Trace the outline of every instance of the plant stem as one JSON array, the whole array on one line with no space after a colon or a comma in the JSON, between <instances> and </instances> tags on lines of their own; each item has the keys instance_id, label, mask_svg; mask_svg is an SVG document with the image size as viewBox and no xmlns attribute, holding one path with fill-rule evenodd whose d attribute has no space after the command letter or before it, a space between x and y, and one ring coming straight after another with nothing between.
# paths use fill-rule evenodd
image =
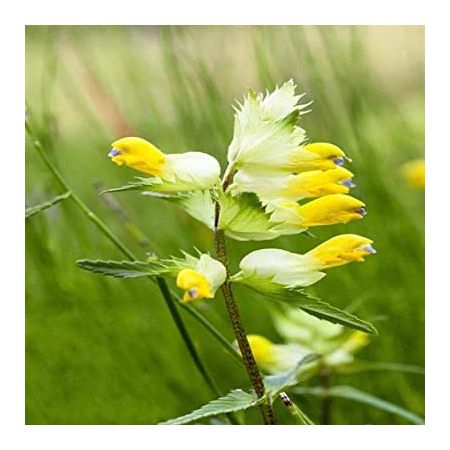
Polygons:
<instances>
[{"instance_id":1,"label":"plant stem","mask_svg":"<svg viewBox=\"0 0 450 450\"><path fill-rule=\"evenodd\" d=\"M137 260L137 258L113 233L107 226L82 200L69 186L57 168L48 157L41 143L36 137L28 121L26 121L26 130L30 137L35 148L43 161L59 183L65 190L71 192L71 198L80 209L108 238L129 260ZM196 349L192 339L175 305L175 302L164 279L158 277L156 281L177 328L185 343L194 363L208 386L214 394L220 396L221 393L210 376L199 355Z\"/></svg>"},{"instance_id":2,"label":"plant stem","mask_svg":"<svg viewBox=\"0 0 450 450\"><path fill-rule=\"evenodd\" d=\"M323 425L327 425L331 424L331 397L329 396L330 380L330 372L327 367L323 366L324 367L320 368L319 375L320 380L323 390L321 406L321 421Z\"/></svg>"},{"instance_id":3,"label":"plant stem","mask_svg":"<svg viewBox=\"0 0 450 450\"><path fill-rule=\"evenodd\" d=\"M220 287L223 295L230 320L235 334L245 367L253 388L258 398L264 397L265 393L265 388L253 354L247 338L247 335L242 322L238 307L233 295L228 275L225 283ZM215 207L215 225L214 236L216 255L219 261L224 265L228 272L228 262L225 237L224 231L218 229L220 214L220 203L216 200ZM270 425L276 424L276 420L273 409L268 401L261 404L260 407L265 424ZM222 185L224 192L229 185L232 175L232 169L228 167Z\"/></svg>"}]
</instances>

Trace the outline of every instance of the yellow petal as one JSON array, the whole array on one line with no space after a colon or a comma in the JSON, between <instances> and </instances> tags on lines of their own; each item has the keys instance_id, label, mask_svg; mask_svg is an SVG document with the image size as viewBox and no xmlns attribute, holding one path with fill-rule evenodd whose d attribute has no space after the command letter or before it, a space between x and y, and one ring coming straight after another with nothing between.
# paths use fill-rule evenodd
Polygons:
<instances>
[{"instance_id":1,"label":"yellow petal","mask_svg":"<svg viewBox=\"0 0 450 450\"><path fill-rule=\"evenodd\" d=\"M369 335L363 332L358 330L358 331L353 332L350 336L347 341L342 344L341 349L349 353L355 353L370 343Z\"/></svg>"},{"instance_id":2,"label":"yellow petal","mask_svg":"<svg viewBox=\"0 0 450 450\"><path fill-rule=\"evenodd\" d=\"M300 172L311 170L326 170L335 168L344 164L346 158L344 151L334 144L318 142L305 145L298 148L298 150L293 157L293 163L294 167L293 171Z\"/></svg>"},{"instance_id":3,"label":"yellow petal","mask_svg":"<svg viewBox=\"0 0 450 450\"><path fill-rule=\"evenodd\" d=\"M272 364L276 361L276 356L274 350L274 344L269 340L262 336L256 335L248 335L247 338L251 348L253 354L257 363L258 364L263 366Z\"/></svg>"},{"instance_id":4,"label":"yellow petal","mask_svg":"<svg viewBox=\"0 0 450 450\"><path fill-rule=\"evenodd\" d=\"M321 270L346 264L354 261L363 262L365 256L375 253L374 249L371 245L373 241L365 237L354 234L343 234L334 237L322 243L307 253L307 255L313 257L316 262L317 260L318 269Z\"/></svg>"},{"instance_id":5,"label":"yellow petal","mask_svg":"<svg viewBox=\"0 0 450 450\"><path fill-rule=\"evenodd\" d=\"M176 283L178 287L185 290L185 293L183 297L183 301L189 301L196 300L204 298L212 298L213 296L210 284L206 276L192 269L187 268L180 271L177 277Z\"/></svg>"},{"instance_id":6,"label":"yellow petal","mask_svg":"<svg viewBox=\"0 0 450 450\"><path fill-rule=\"evenodd\" d=\"M347 223L353 220L362 218L366 213L364 208L365 204L359 200L347 195L339 194L332 194L318 198L303 205L298 208L298 212L303 218L301 225L306 227L315 226L328 225L340 223Z\"/></svg>"},{"instance_id":7,"label":"yellow petal","mask_svg":"<svg viewBox=\"0 0 450 450\"><path fill-rule=\"evenodd\" d=\"M135 137L124 137L112 143L112 149L109 155L111 157L112 161L119 165L124 164L134 169L148 174L154 176L160 176L164 168L166 159L165 155L159 149L149 142L141 138Z\"/></svg>"},{"instance_id":8,"label":"yellow petal","mask_svg":"<svg viewBox=\"0 0 450 450\"><path fill-rule=\"evenodd\" d=\"M304 172L294 176L288 181L287 191L288 195L309 198L318 197L331 194L345 194L349 192L349 186L341 183L350 181L354 174L342 167L336 167L336 168L324 171L317 170Z\"/></svg>"}]
</instances>

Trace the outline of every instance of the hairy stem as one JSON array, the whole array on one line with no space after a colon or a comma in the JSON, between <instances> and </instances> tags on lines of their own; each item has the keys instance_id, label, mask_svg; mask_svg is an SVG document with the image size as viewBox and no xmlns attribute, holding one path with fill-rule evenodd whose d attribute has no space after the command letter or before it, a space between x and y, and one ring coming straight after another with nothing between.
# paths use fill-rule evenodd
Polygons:
<instances>
[{"instance_id":1,"label":"hairy stem","mask_svg":"<svg viewBox=\"0 0 450 450\"><path fill-rule=\"evenodd\" d=\"M253 354L247 338L247 335L242 322L237 303L234 298L228 276L225 283L220 287L223 295L228 313L244 363L246 370L256 395L260 398L265 395L265 388ZM220 214L220 204L217 200L215 206L215 229L214 236L216 255L219 261L224 265L228 272L228 261L224 231L218 229ZM260 407L265 424L272 425L276 424L276 420L273 409L268 401L261 404ZM232 169L228 168L224 177L223 188L225 190L230 182L232 175Z\"/></svg>"}]
</instances>

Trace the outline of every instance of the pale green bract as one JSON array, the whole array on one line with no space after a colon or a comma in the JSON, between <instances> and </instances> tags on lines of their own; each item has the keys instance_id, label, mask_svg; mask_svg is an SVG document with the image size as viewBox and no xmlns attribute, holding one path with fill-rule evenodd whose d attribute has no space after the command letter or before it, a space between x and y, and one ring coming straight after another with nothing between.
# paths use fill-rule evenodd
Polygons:
<instances>
[{"instance_id":1,"label":"pale green bract","mask_svg":"<svg viewBox=\"0 0 450 450\"><path fill-rule=\"evenodd\" d=\"M206 225L209 229L213 230L215 213L214 200L213 196L219 200L221 207L221 211L218 229L224 230L228 237L240 241L254 240L258 241L271 240L280 236L296 234L306 230L288 223L281 214L276 215L266 212L255 195L247 193L234 197L228 193L221 193L203 190L175 193L154 192L145 190L148 185L144 182L138 182L131 185L109 190L104 192L112 192L132 190L144 190L143 195L167 201L177 205L192 217ZM280 220L273 220L279 216Z\"/></svg>"},{"instance_id":2,"label":"pale green bract","mask_svg":"<svg viewBox=\"0 0 450 450\"><path fill-rule=\"evenodd\" d=\"M297 117L309 104L298 105L298 102L303 95L295 95L295 83L291 80L265 96L261 93L256 94L251 91L244 100L244 104L238 104L235 116L234 134L233 139L228 149L228 160L231 165L237 168L245 167L249 170L266 165L272 169L288 170L291 164L292 156L296 148L304 142L306 137L305 131L296 125Z\"/></svg>"},{"instance_id":3,"label":"pale green bract","mask_svg":"<svg viewBox=\"0 0 450 450\"><path fill-rule=\"evenodd\" d=\"M315 269L314 262L308 255L300 255L280 249L270 248L255 251L250 253L243 258L240 263L240 279L255 279L251 283L257 283L259 279L270 279L272 283L279 285L283 288L291 289L309 286L315 283L324 277L326 274Z\"/></svg>"}]
</instances>

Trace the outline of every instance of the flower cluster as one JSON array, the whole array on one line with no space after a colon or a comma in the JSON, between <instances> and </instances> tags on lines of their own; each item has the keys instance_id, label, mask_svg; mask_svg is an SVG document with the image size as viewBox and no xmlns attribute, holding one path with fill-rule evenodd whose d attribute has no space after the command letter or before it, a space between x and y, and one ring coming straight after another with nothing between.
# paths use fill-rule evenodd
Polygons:
<instances>
[{"instance_id":1,"label":"flower cluster","mask_svg":"<svg viewBox=\"0 0 450 450\"><path fill-rule=\"evenodd\" d=\"M280 311L274 311L272 315L275 328L286 343L276 344L264 337L257 335L248 335L249 342L258 365L268 373L278 373L291 371L306 355L313 353L319 356L317 360L302 369L302 379L316 374L318 370L325 368L335 370L349 365L354 362L354 355L370 343L369 335L360 331L347 331L343 326L322 321L305 313L297 308L284 308Z\"/></svg>"},{"instance_id":2,"label":"flower cluster","mask_svg":"<svg viewBox=\"0 0 450 450\"><path fill-rule=\"evenodd\" d=\"M150 142L136 137L126 137L113 142L109 155L114 163L131 167L149 176L127 186L113 190L140 190L146 194L174 202L212 229L217 227L236 240L269 240L278 236L301 233L310 227L345 223L362 218L366 214L365 203L347 194L354 185L352 172L343 167L348 158L339 146L324 142L308 143L305 132L297 123L309 104L298 104L302 96L296 95L294 82L290 80L268 94L250 92L236 108L234 135L228 150L228 165L222 185L220 181L220 167L215 158L205 153L191 151L179 154L165 154ZM239 272L230 277L230 281L243 283L263 292L290 291L311 285L325 276L324 270L354 261L363 261L365 257L375 252L370 239L355 234L343 234L332 238L302 255L275 248L267 248L250 253L241 260ZM176 260L176 285L184 291L183 301L211 298L227 276L225 267L208 255L200 253L199 258L187 256L185 260ZM215 225L215 202L220 204L220 215Z\"/></svg>"},{"instance_id":3,"label":"flower cluster","mask_svg":"<svg viewBox=\"0 0 450 450\"><path fill-rule=\"evenodd\" d=\"M355 186L352 180L353 174L343 167L347 158L343 150L334 144L320 142L307 144L305 132L295 123L307 105L298 105L301 96L295 96L295 84L291 80L268 95L250 93L236 112L234 138L229 148L228 157L230 166L235 172L229 191L234 196L245 193L255 194L269 215L269 220L283 230L283 234L291 234L303 231L309 227L342 223L361 218L365 215L364 203L348 195L351 188Z\"/></svg>"}]
</instances>

